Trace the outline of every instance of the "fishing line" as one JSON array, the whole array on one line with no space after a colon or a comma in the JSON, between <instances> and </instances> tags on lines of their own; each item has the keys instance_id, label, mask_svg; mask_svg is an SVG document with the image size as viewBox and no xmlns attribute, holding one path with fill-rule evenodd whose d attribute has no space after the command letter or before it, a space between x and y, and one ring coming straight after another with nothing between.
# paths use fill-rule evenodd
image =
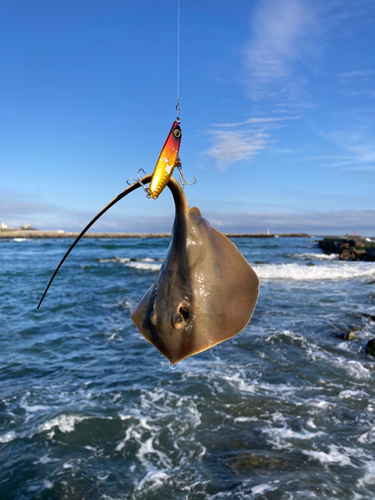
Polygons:
<instances>
[{"instance_id":1,"label":"fishing line","mask_svg":"<svg viewBox=\"0 0 375 500\"><path fill-rule=\"evenodd\" d=\"M177 24L177 102L176 106L177 114L177 121L180 121L179 117L180 113L179 97L180 91L180 38L180 0L178 0Z\"/></svg>"}]
</instances>

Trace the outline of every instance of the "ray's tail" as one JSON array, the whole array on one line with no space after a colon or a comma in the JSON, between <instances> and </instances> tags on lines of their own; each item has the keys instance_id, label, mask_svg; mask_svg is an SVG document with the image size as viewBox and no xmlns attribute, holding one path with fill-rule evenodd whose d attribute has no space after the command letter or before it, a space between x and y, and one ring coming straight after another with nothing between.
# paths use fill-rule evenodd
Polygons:
<instances>
[{"instance_id":1,"label":"ray's tail","mask_svg":"<svg viewBox=\"0 0 375 500\"><path fill-rule=\"evenodd\" d=\"M152 175L147 175L140 179L140 182L137 181L122 192L115 198L94 217L81 232L72 244L60 262L53 274L49 282L37 307L39 309L54 279L59 270L66 259L75 246L84 235L97 220L107 211L119 201L136 189L142 187L142 184L146 184L150 182Z\"/></svg>"}]
</instances>

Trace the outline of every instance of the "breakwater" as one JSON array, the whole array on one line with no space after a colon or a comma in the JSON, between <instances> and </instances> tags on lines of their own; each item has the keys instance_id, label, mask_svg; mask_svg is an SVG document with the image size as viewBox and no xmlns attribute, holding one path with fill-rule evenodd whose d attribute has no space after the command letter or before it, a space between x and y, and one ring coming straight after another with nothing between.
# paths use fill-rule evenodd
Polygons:
<instances>
[{"instance_id":1,"label":"breakwater","mask_svg":"<svg viewBox=\"0 0 375 500\"><path fill-rule=\"evenodd\" d=\"M0 239L29 238L37 239L54 238L75 238L79 236L80 232L68 232L56 230L55 231L35 230L0 230ZM87 238L110 238L114 239L123 238L170 238L171 233L120 233L98 232L88 232L82 237ZM310 235L303 233L291 233L269 234L263 234L257 233L253 234L247 233L227 233L226 236L232 238L266 238L289 237L310 237Z\"/></svg>"}]
</instances>

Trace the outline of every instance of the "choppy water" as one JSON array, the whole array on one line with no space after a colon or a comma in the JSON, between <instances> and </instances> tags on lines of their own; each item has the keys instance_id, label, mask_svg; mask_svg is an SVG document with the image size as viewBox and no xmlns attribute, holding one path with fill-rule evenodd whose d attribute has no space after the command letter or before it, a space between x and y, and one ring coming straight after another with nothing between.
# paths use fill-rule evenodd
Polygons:
<instances>
[{"instance_id":1,"label":"choppy water","mask_svg":"<svg viewBox=\"0 0 375 500\"><path fill-rule=\"evenodd\" d=\"M375 336L375 322L362 314L375 315L375 284L375 263L342 262L322 254L313 239L240 239L234 241L250 263L264 261L253 266L261 280L260 298L251 323L239 336L170 368L169 362L139 334L128 315L153 281L167 248L168 240L82 240L62 268L39 312L35 308L53 271L71 242L66 240L0 241L1 270L0 335L0 499L143 499L270 499L373 499L375 495L375 359L365 355L366 342ZM350 342L337 338L337 334L354 331L358 338Z\"/></svg>"}]
</instances>

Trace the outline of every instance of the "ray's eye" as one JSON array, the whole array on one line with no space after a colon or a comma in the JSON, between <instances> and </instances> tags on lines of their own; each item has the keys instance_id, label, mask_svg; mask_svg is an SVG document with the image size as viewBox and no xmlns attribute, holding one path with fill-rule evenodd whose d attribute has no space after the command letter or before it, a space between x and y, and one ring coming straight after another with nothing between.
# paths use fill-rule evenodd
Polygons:
<instances>
[{"instance_id":1,"label":"ray's eye","mask_svg":"<svg viewBox=\"0 0 375 500\"><path fill-rule=\"evenodd\" d=\"M183 317L182 316L180 313L177 313L173 318L173 319L172 323L175 328L181 328L182 326Z\"/></svg>"},{"instance_id":2,"label":"ray's eye","mask_svg":"<svg viewBox=\"0 0 375 500\"><path fill-rule=\"evenodd\" d=\"M179 308L177 313L173 316L172 321L174 328L178 329L182 328L186 326L186 322L189 318L190 316L190 312L189 308L185 305L181 305Z\"/></svg>"},{"instance_id":3,"label":"ray's eye","mask_svg":"<svg viewBox=\"0 0 375 500\"><path fill-rule=\"evenodd\" d=\"M176 127L176 128L173 129L173 134L175 138L180 138L181 136L181 131L180 129Z\"/></svg>"}]
</instances>

